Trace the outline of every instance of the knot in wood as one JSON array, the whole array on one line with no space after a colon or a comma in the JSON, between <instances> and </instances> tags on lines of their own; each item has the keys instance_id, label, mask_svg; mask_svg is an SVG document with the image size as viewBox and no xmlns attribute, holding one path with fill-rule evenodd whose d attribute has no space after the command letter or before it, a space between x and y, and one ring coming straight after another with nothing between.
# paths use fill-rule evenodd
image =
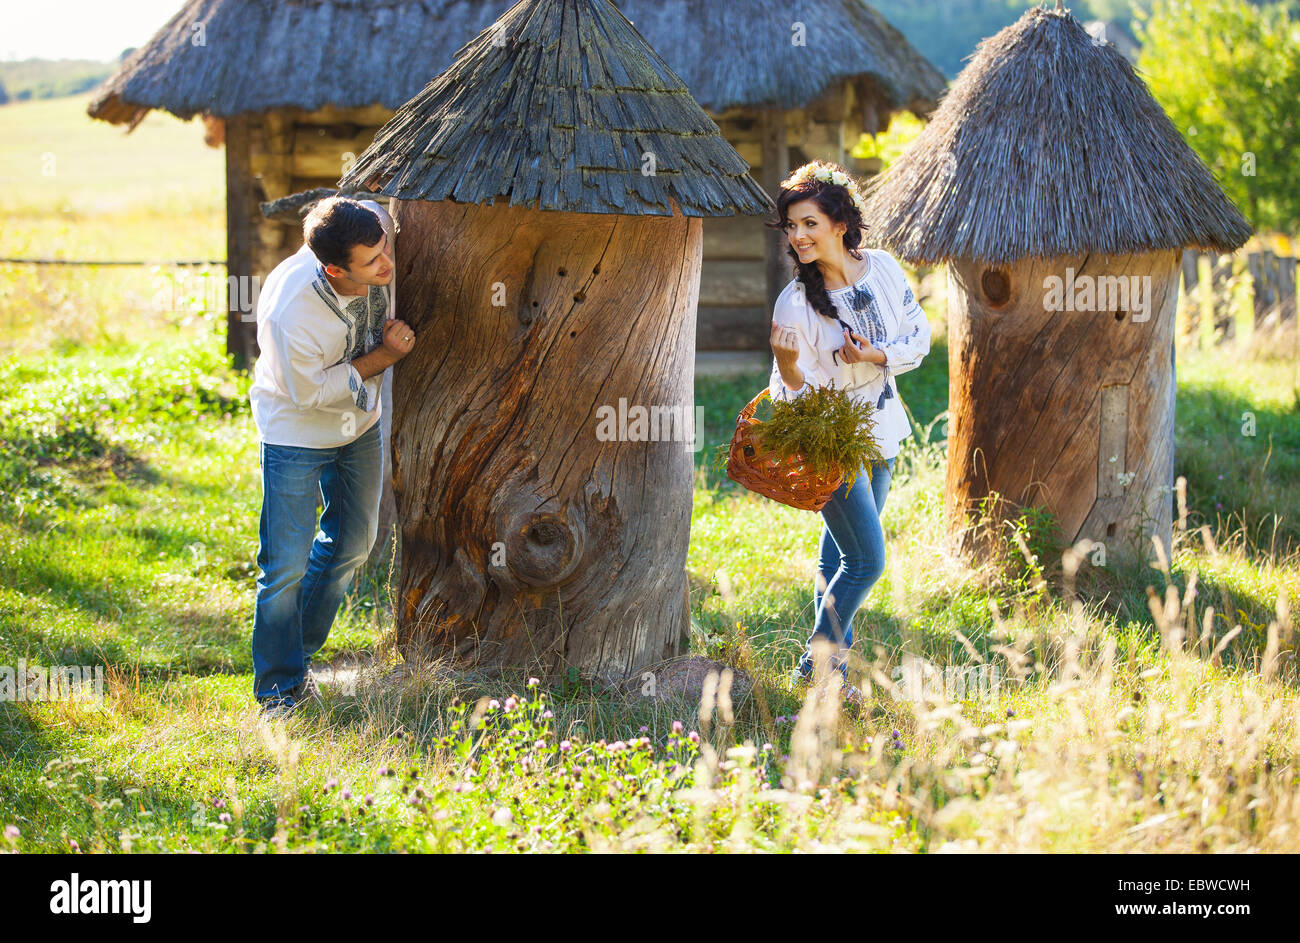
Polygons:
<instances>
[{"instance_id":1,"label":"knot in wood","mask_svg":"<svg viewBox=\"0 0 1300 943\"><path fill-rule=\"evenodd\" d=\"M583 532L580 524L554 512L526 512L517 516L510 529L506 549L506 566L520 580L532 586L554 586L572 575L582 557Z\"/></svg>"}]
</instances>

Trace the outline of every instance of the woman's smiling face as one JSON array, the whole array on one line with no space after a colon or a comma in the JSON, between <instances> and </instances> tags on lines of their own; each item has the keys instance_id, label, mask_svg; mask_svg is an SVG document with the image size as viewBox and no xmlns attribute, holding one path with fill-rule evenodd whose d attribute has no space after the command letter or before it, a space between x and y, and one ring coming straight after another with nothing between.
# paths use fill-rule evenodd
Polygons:
<instances>
[{"instance_id":1,"label":"woman's smiling face","mask_svg":"<svg viewBox=\"0 0 1300 943\"><path fill-rule=\"evenodd\" d=\"M820 259L837 259L843 252L842 237L848 228L842 223L835 223L821 211L814 200L806 199L792 204L788 207L785 228L790 245L798 255L801 264L808 264Z\"/></svg>"}]
</instances>

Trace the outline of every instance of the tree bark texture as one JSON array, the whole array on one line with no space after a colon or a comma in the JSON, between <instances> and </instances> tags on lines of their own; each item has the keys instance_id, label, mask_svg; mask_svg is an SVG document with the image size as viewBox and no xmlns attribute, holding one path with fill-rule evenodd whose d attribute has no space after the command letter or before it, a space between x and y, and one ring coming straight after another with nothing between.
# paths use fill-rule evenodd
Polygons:
<instances>
[{"instance_id":1,"label":"tree bark texture","mask_svg":"<svg viewBox=\"0 0 1300 943\"><path fill-rule=\"evenodd\" d=\"M601 408L664 406L693 417L693 364L702 239L700 218L558 213L518 207L394 200L402 316L417 332L417 346L394 368L391 454L402 550L396 636L407 656L449 656L463 669L523 668L549 673L575 666L587 677L613 681L677 653L689 626L686 565L693 486L693 459L689 444L659 432L659 441L609 441L600 431Z\"/></svg>"},{"instance_id":2,"label":"tree bark texture","mask_svg":"<svg viewBox=\"0 0 1300 943\"><path fill-rule=\"evenodd\" d=\"M999 268L962 260L949 264L950 384L947 490L947 517L951 528L972 537L965 525L980 500L994 491L1017 506L1037 506L1052 512L1068 545L1086 538L1105 544L1109 552L1152 554L1151 535L1158 536L1167 553L1170 545L1174 475L1174 327L1178 293L1179 253L1167 252L1108 258L1097 256L1025 260ZM1076 287L1082 278L1149 277L1148 313L1113 305L1095 310L1048 310L1046 280L1053 275L1069 286L1067 269L1073 268ZM968 539L967 549L981 550Z\"/></svg>"}]
</instances>

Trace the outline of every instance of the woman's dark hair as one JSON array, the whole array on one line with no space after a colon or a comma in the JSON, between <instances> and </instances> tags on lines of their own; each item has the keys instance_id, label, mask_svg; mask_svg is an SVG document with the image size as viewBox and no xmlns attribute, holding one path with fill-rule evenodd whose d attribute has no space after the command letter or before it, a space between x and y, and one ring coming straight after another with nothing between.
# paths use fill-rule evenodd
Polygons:
<instances>
[{"instance_id":1,"label":"woman's dark hair","mask_svg":"<svg viewBox=\"0 0 1300 943\"><path fill-rule=\"evenodd\" d=\"M351 260L351 250L355 245L375 246L385 235L379 216L356 200L342 197L330 197L316 204L304 221L304 240L321 263L347 269Z\"/></svg>"},{"instance_id":2,"label":"woman's dark hair","mask_svg":"<svg viewBox=\"0 0 1300 943\"><path fill-rule=\"evenodd\" d=\"M783 182L777 201L777 220L765 223L769 227L785 232L789 207L793 204L810 198L833 223L844 223L847 228L842 238L845 247L853 258L862 259L860 248L863 243L864 219L851 191L845 186L819 180L803 172L807 168L801 168ZM801 283L808 301L817 312L828 318L839 320L838 313L825 287L823 274L815 262L805 264L801 263L796 252L787 243L787 252L794 262L797 278ZM816 166L847 173L833 163L814 162Z\"/></svg>"}]
</instances>

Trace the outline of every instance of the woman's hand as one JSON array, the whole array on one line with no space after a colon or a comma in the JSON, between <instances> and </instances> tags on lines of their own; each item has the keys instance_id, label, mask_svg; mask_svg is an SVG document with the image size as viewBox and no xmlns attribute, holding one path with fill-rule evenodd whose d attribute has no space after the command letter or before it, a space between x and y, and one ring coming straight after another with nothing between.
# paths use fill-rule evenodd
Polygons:
<instances>
[{"instance_id":1,"label":"woman's hand","mask_svg":"<svg viewBox=\"0 0 1300 943\"><path fill-rule=\"evenodd\" d=\"M846 328L842 328L845 344L838 351L840 358L846 363L868 362L877 365L882 365L885 361L884 353L878 349L873 347L869 341L856 332L851 332Z\"/></svg>"},{"instance_id":2,"label":"woman's hand","mask_svg":"<svg viewBox=\"0 0 1300 943\"><path fill-rule=\"evenodd\" d=\"M798 364L799 347L797 334L794 329L773 323L770 341L783 383L791 390L799 390L804 386L805 380L803 373Z\"/></svg>"},{"instance_id":3,"label":"woman's hand","mask_svg":"<svg viewBox=\"0 0 1300 943\"><path fill-rule=\"evenodd\" d=\"M779 367L793 366L797 363L799 351L799 345L796 331L792 328L774 323L772 327L770 341L773 352Z\"/></svg>"}]
</instances>

